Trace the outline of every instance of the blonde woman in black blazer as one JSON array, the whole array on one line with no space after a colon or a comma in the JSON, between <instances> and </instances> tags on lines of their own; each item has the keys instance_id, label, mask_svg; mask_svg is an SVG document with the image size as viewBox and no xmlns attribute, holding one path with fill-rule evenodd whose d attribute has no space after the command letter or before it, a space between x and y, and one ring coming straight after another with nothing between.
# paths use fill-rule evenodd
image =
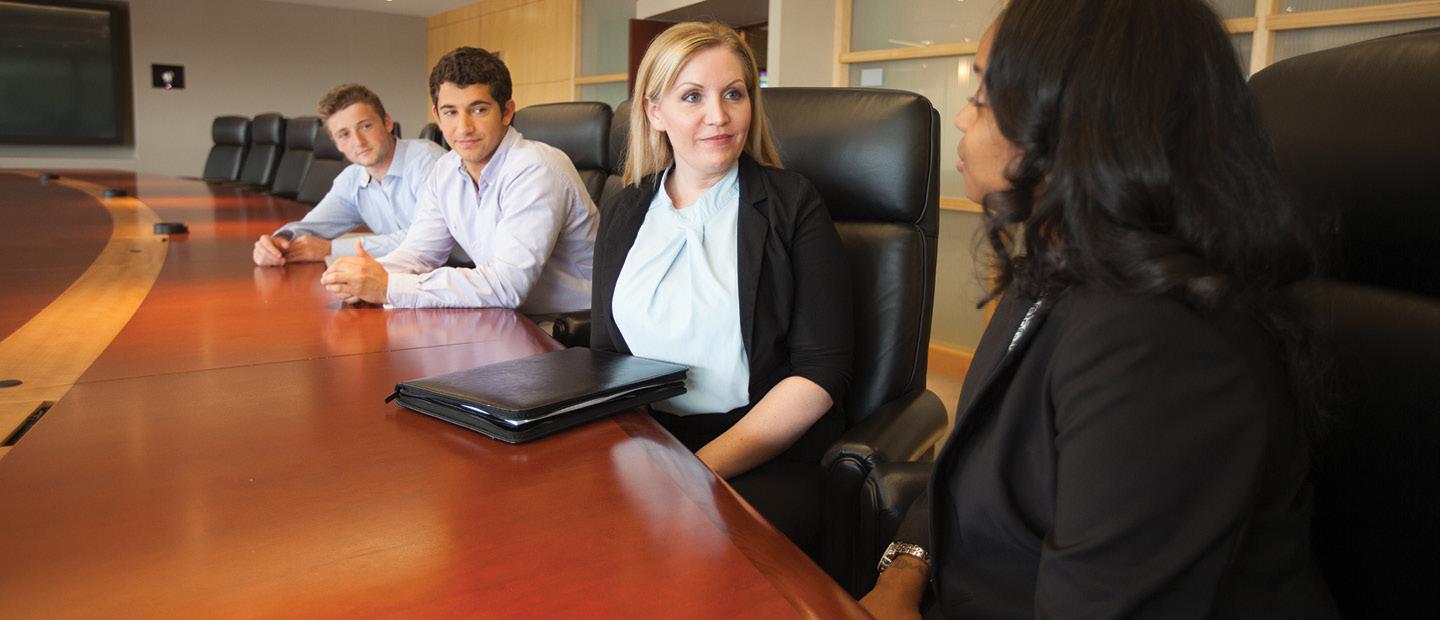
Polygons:
<instances>
[{"instance_id":1,"label":"blonde woman in black blazer","mask_svg":"<svg viewBox=\"0 0 1440 620\"><path fill-rule=\"evenodd\" d=\"M698 365L714 357L743 360L745 371L719 376L691 371L691 392L711 387L698 382L723 383L731 408L712 411L673 411L669 402L657 405L654 417L800 546L809 547L818 532L819 459L843 428L839 407L849 383L853 343L848 275L837 234L817 191L802 176L782 169L765 120L754 54L733 30L720 24L683 23L668 29L652 43L638 69L623 190L603 201L593 264L592 347ZM634 263L630 275L655 263L650 248L667 247L676 227L669 224L685 210L724 214L726 228L704 229L704 251L686 245L678 261L706 255L705 273L720 273L720 284L698 292L665 282L678 268L649 268L662 284L642 289L650 299L623 298L627 261ZM662 315L649 322L635 319L638 306L654 307L679 289L682 296L705 297L719 307L693 319L701 325L653 325L672 318ZM702 350L715 328L730 349ZM677 329L695 338L670 341ZM648 344L648 351L634 351L637 341Z\"/></svg>"},{"instance_id":2,"label":"blonde woman in black blazer","mask_svg":"<svg viewBox=\"0 0 1440 620\"><path fill-rule=\"evenodd\" d=\"M929 490L909 511L874 590L861 601L877 618L913 618L927 616L978 618L1328 618L1336 613L1309 549L1308 432L1315 418L1306 328L1279 289L1312 268L1314 251L1299 212L1284 193L1229 39L1216 16L1201 0L1014 0L981 40L974 66L983 86L955 121L965 135L958 149L968 195L981 203L997 275L990 297L1003 295L967 375L953 430L936 462Z\"/></svg>"}]
</instances>

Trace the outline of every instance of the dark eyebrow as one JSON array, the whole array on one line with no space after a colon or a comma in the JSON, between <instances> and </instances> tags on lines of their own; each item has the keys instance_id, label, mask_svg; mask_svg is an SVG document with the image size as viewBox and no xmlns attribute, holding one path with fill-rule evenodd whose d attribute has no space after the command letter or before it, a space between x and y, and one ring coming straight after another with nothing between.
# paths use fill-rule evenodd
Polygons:
<instances>
[{"instance_id":1,"label":"dark eyebrow","mask_svg":"<svg viewBox=\"0 0 1440 620\"><path fill-rule=\"evenodd\" d=\"M978 76L984 74L984 66L978 63L972 63L973 74Z\"/></svg>"}]
</instances>

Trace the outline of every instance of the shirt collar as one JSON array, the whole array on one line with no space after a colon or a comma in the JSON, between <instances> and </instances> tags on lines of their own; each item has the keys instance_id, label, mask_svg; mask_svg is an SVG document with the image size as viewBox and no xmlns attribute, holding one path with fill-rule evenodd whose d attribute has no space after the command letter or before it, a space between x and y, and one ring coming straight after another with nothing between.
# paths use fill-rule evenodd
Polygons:
<instances>
[{"instance_id":1,"label":"shirt collar","mask_svg":"<svg viewBox=\"0 0 1440 620\"><path fill-rule=\"evenodd\" d=\"M514 126L510 126L483 170L477 185L486 186L493 182L497 176L514 144L524 137ZM469 174L465 167L464 161L457 156L456 161L456 170L462 175L462 179L469 181Z\"/></svg>"},{"instance_id":2,"label":"shirt collar","mask_svg":"<svg viewBox=\"0 0 1440 620\"><path fill-rule=\"evenodd\" d=\"M397 177L401 176L400 171L402 167L404 149L406 148L403 141L397 138L395 141L395 145L390 166L385 174L385 178ZM362 173L363 177L360 183L360 188L367 188L373 179L373 176L367 170L362 167Z\"/></svg>"},{"instance_id":3,"label":"shirt collar","mask_svg":"<svg viewBox=\"0 0 1440 620\"><path fill-rule=\"evenodd\" d=\"M738 183L739 163L737 160L722 178L709 188L687 209L693 217L706 218L710 214L728 204L735 202L738 198ZM660 174L656 193L650 204L651 209L662 208L670 211L674 211L674 205L665 188L665 183L674 166L674 162Z\"/></svg>"}]
</instances>

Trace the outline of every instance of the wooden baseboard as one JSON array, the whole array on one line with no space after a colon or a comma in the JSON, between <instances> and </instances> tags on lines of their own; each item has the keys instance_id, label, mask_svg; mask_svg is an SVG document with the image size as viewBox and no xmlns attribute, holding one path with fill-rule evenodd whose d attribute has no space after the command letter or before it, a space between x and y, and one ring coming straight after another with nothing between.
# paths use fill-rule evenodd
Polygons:
<instances>
[{"instance_id":1,"label":"wooden baseboard","mask_svg":"<svg viewBox=\"0 0 1440 620\"><path fill-rule=\"evenodd\" d=\"M967 373L973 358L973 352L941 344L932 343L929 347L928 356L928 372L932 374L939 373L963 381Z\"/></svg>"}]
</instances>

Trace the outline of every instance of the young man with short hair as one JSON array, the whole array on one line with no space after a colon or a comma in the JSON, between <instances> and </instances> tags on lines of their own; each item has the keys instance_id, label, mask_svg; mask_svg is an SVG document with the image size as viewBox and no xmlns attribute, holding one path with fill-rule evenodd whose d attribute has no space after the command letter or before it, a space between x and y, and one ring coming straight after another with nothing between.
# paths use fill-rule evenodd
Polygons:
<instances>
[{"instance_id":1,"label":"young man with short hair","mask_svg":"<svg viewBox=\"0 0 1440 620\"><path fill-rule=\"evenodd\" d=\"M287 224L271 235L262 235L254 246L253 259L258 266L278 266L290 262L321 261L329 254L350 255L357 251L352 243L332 244L331 240L364 224L375 234L359 241L366 253L378 256L388 253L400 244L413 220L420 190L434 163L444 154L444 150L428 140L397 140L392 133L393 122L377 95L359 84L342 84L331 89L320 101L317 110L323 126L339 149L352 164L336 176L328 193L302 220Z\"/></svg>"},{"instance_id":2,"label":"young man with short hair","mask_svg":"<svg viewBox=\"0 0 1440 620\"><path fill-rule=\"evenodd\" d=\"M344 303L386 303L401 307L513 307L533 316L589 309L593 250L598 214L572 163L561 150L525 139L510 124L515 111L509 71L496 56L479 48L461 47L443 56L430 75L430 92L438 124L453 150L440 159L426 182L414 222L401 246L378 261L364 254L337 259L321 280ZM474 268L442 268L453 246L458 244L476 264Z\"/></svg>"}]
</instances>

